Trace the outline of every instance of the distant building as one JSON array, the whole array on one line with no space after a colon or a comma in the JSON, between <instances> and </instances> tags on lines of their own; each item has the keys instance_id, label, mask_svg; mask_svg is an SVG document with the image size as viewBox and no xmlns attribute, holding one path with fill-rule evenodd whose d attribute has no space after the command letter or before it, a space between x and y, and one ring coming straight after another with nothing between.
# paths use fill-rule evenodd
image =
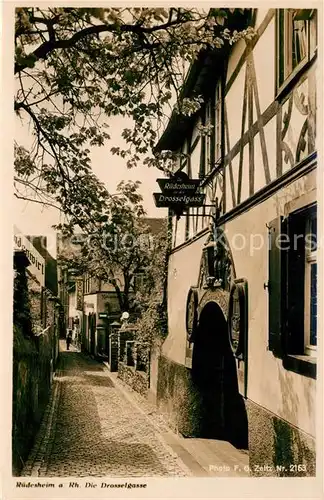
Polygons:
<instances>
[{"instance_id":1,"label":"distant building","mask_svg":"<svg viewBox=\"0 0 324 500\"><path fill-rule=\"evenodd\" d=\"M28 264L26 267L26 274L28 277L28 286L30 298L30 303L33 319L36 324L45 328L48 323L52 321L48 316L48 310L49 304L48 299L57 297L57 277L56 260L50 254L47 249L47 238L44 236L36 236L24 235L17 226L14 226L14 251L17 256L24 254L28 260Z\"/></svg>"},{"instance_id":2,"label":"distant building","mask_svg":"<svg viewBox=\"0 0 324 500\"><path fill-rule=\"evenodd\" d=\"M53 293L56 297L58 293L57 278L57 265L56 261L47 249L47 240L46 236L33 236L29 235L27 238L39 252L45 260L45 287Z\"/></svg>"},{"instance_id":3,"label":"distant building","mask_svg":"<svg viewBox=\"0 0 324 500\"><path fill-rule=\"evenodd\" d=\"M64 308L66 320L66 328L72 328L74 337L81 340L83 349L94 355L99 355L109 358L109 337L112 330L111 324L119 323L122 312L114 284L89 276L88 273L79 278L73 273L73 269L68 269L58 265L58 272L59 294ZM76 236L70 239L57 235L57 255L73 255L81 251L81 244ZM145 218L145 222L150 228L149 235L155 237L161 230L164 223L164 218ZM139 287L144 277L144 271L133 277L132 286L133 291ZM123 291L122 279L120 276L120 287Z\"/></svg>"},{"instance_id":4,"label":"distant building","mask_svg":"<svg viewBox=\"0 0 324 500\"><path fill-rule=\"evenodd\" d=\"M23 251L31 264L27 268L27 273L33 277L38 286L42 288L45 287L45 260L43 256L34 245L30 242L29 238L20 231L17 226L14 226L14 251Z\"/></svg>"}]
</instances>

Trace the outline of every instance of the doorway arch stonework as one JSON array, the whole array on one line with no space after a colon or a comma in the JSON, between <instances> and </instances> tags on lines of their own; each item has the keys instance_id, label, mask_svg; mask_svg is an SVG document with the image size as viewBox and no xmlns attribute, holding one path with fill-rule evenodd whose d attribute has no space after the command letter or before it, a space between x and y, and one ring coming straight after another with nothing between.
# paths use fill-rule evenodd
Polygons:
<instances>
[{"instance_id":1,"label":"doorway arch stonework","mask_svg":"<svg viewBox=\"0 0 324 500\"><path fill-rule=\"evenodd\" d=\"M225 320L227 320L228 313L229 297L230 293L220 288L210 289L206 290L202 289L199 290L198 301L198 321L201 314L204 308L209 302L213 302L217 304L217 305L221 310L224 316Z\"/></svg>"}]
</instances>

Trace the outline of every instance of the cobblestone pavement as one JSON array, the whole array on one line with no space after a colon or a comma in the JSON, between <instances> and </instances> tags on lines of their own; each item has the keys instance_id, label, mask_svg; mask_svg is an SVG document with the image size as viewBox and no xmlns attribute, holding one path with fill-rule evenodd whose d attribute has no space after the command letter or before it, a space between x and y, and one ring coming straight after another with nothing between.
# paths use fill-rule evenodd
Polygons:
<instances>
[{"instance_id":1,"label":"cobblestone pavement","mask_svg":"<svg viewBox=\"0 0 324 500\"><path fill-rule=\"evenodd\" d=\"M153 423L140 408L125 396L104 366L72 347L70 351L61 352L57 374L54 380L52 394L33 448L22 472L21 476L72 477L102 476L117 477L190 476L191 472L163 438L161 433L165 432L165 425L161 422Z\"/></svg>"}]
</instances>

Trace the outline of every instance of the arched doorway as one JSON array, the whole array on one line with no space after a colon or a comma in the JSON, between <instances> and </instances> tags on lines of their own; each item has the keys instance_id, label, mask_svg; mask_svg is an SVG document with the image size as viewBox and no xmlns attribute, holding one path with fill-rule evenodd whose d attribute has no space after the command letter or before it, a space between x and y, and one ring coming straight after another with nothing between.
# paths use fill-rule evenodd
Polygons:
<instances>
[{"instance_id":1,"label":"arched doorway","mask_svg":"<svg viewBox=\"0 0 324 500\"><path fill-rule=\"evenodd\" d=\"M199 319L199 325L193 348L192 369L192 378L199 397L199 436L203 438L212 438L230 441L235 447L248 449L248 428L246 412L243 397L239 394L235 359L229 343L227 322L221 309L215 301L209 301L201 312Z\"/></svg>"}]
</instances>

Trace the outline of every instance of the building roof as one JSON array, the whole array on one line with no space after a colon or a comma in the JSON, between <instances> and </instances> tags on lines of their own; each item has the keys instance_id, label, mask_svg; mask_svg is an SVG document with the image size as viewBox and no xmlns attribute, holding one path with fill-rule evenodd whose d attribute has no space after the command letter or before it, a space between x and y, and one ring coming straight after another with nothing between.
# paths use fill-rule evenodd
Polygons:
<instances>
[{"instance_id":1,"label":"building roof","mask_svg":"<svg viewBox=\"0 0 324 500\"><path fill-rule=\"evenodd\" d=\"M226 43L222 49L205 50L200 53L198 57L190 67L179 97L183 98L201 95L206 98L213 92L218 78L222 73L229 55L231 48ZM173 111L169 121L162 135L153 150L157 153L166 150L175 151L180 148L183 141L183 137L189 132L199 112L193 115L189 116L180 115ZM246 28L250 21L252 9L246 9L244 14L237 9L234 13L228 13L228 18L225 26L231 30L235 29L240 30Z\"/></svg>"}]
</instances>

